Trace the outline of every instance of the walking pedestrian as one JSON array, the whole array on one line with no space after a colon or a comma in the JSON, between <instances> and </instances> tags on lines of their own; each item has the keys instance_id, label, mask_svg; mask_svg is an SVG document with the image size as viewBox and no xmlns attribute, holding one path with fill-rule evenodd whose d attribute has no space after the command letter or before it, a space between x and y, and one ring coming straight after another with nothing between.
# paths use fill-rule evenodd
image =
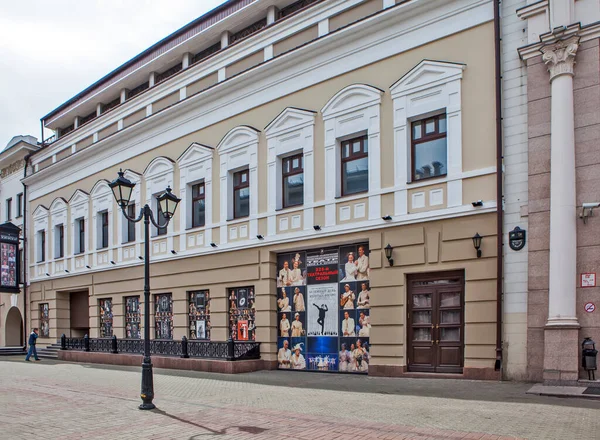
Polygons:
<instances>
[{"instance_id":1,"label":"walking pedestrian","mask_svg":"<svg viewBox=\"0 0 600 440\"><path fill-rule=\"evenodd\" d=\"M26 356L25 361L30 361L30 358L33 353L33 355L36 361L40 361L36 349L36 341L38 337L39 332L38 328L34 328L29 337L29 338L28 342L29 346L28 352Z\"/></svg>"}]
</instances>

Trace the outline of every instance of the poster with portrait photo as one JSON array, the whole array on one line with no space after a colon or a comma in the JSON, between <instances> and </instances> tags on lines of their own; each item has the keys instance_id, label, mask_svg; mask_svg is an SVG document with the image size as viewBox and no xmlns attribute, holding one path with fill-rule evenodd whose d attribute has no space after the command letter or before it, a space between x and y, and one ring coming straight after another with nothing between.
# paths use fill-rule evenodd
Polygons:
<instances>
[{"instance_id":1,"label":"poster with portrait photo","mask_svg":"<svg viewBox=\"0 0 600 440\"><path fill-rule=\"evenodd\" d=\"M307 336L338 336L338 297L338 284L320 284L318 285L311 285L307 286L307 305L308 309Z\"/></svg>"},{"instance_id":2,"label":"poster with portrait photo","mask_svg":"<svg viewBox=\"0 0 600 440\"><path fill-rule=\"evenodd\" d=\"M277 273L277 287L302 286L306 285L306 259L305 252L291 252L293 253L279 254L278 256Z\"/></svg>"},{"instance_id":3,"label":"poster with portrait photo","mask_svg":"<svg viewBox=\"0 0 600 440\"><path fill-rule=\"evenodd\" d=\"M356 291L356 282L348 282L346 283L341 283L338 285L339 293L339 304L341 309L346 310L351 310L356 308L356 300L357 296Z\"/></svg>"},{"instance_id":4,"label":"poster with portrait photo","mask_svg":"<svg viewBox=\"0 0 600 440\"><path fill-rule=\"evenodd\" d=\"M290 334L292 338L300 338L306 336L306 312L292 312L290 318Z\"/></svg>"},{"instance_id":5,"label":"poster with portrait photo","mask_svg":"<svg viewBox=\"0 0 600 440\"><path fill-rule=\"evenodd\" d=\"M340 259L339 264L340 278L339 282L342 283L354 281L368 280L370 275L369 256L368 244L360 244L358 245L344 246L340 247Z\"/></svg>"},{"instance_id":6,"label":"poster with portrait photo","mask_svg":"<svg viewBox=\"0 0 600 440\"><path fill-rule=\"evenodd\" d=\"M291 324L293 319L291 312L279 312L278 315L277 327L278 337L282 337L289 338L291 334Z\"/></svg>"},{"instance_id":7,"label":"poster with portrait photo","mask_svg":"<svg viewBox=\"0 0 600 440\"><path fill-rule=\"evenodd\" d=\"M355 304L357 309L370 309L370 300L371 298L370 285L368 280L356 281L356 302Z\"/></svg>"},{"instance_id":8,"label":"poster with portrait photo","mask_svg":"<svg viewBox=\"0 0 600 440\"><path fill-rule=\"evenodd\" d=\"M356 311L356 335L360 338L370 338L371 325L370 314L370 309L360 309Z\"/></svg>"},{"instance_id":9,"label":"poster with portrait photo","mask_svg":"<svg viewBox=\"0 0 600 440\"><path fill-rule=\"evenodd\" d=\"M289 338L283 338L279 337L277 345L278 351L277 357L278 363L278 368L283 369L291 369L291 343Z\"/></svg>"},{"instance_id":10,"label":"poster with portrait photo","mask_svg":"<svg viewBox=\"0 0 600 440\"><path fill-rule=\"evenodd\" d=\"M290 296L291 287L279 287L277 290L277 312L286 312L288 313L292 311L292 299Z\"/></svg>"}]
</instances>

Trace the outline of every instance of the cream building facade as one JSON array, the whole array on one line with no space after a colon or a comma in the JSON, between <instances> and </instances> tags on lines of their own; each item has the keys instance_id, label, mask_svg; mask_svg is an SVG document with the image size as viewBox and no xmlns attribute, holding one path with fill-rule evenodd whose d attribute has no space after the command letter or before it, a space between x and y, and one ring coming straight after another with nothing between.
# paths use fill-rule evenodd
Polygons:
<instances>
[{"instance_id":1,"label":"cream building facade","mask_svg":"<svg viewBox=\"0 0 600 440\"><path fill-rule=\"evenodd\" d=\"M302 353L290 368L341 369L343 346L352 354L344 370L391 376L422 372L455 373L467 378L499 378L501 365L501 268L499 238L497 95L494 1L458 0L447 1L331 0L320 1L238 0L227 2L151 48L44 117L43 124L57 133L31 160L26 183L32 212L29 229L30 326L39 326L41 309L49 307L49 334L40 342L53 343L61 336L139 338L143 284L143 239L140 227L129 225L115 204L108 184L121 168L135 185L132 213L147 203L157 212L156 198L168 185L183 200L166 230L153 228L151 245L152 337L253 340L260 342L264 368L276 368L283 343ZM296 339L288 335L281 322L293 322L297 312L302 326L292 325ZM355 321L357 337L344 334L341 323ZM343 295L346 283L355 294L349 304ZM477 233L481 237L480 258L472 240ZM363 283L369 292L357 306ZM302 293L305 310L293 298Z\"/></svg>"}]
</instances>

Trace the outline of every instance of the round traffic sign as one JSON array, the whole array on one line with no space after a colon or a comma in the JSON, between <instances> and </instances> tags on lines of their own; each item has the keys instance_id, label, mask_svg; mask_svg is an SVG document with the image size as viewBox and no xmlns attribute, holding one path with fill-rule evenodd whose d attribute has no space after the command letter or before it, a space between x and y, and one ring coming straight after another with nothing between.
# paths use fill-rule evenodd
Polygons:
<instances>
[{"instance_id":1,"label":"round traffic sign","mask_svg":"<svg viewBox=\"0 0 600 440\"><path fill-rule=\"evenodd\" d=\"M595 304L591 302L587 302L584 307L586 312L591 313L595 311Z\"/></svg>"}]
</instances>

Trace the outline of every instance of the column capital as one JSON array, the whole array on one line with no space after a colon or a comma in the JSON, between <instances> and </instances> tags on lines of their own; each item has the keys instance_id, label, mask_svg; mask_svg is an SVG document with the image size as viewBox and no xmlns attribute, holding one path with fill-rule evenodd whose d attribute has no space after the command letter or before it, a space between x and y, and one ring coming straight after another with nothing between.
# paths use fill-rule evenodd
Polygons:
<instances>
[{"instance_id":1,"label":"column capital","mask_svg":"<svg viewBox=\"0 0 600 440\"><path fill-rule=\"evenodd\" d=\"M551 81L558 76L566 74L573 76L574 72L575 56L579 46L579 42L580 38L577 36L573 36L566 39L562 40L543 46L540 50L542 53L542 61L548 66L548 70L550 73L550 81Z\"/></svg>"}]
</instances>

